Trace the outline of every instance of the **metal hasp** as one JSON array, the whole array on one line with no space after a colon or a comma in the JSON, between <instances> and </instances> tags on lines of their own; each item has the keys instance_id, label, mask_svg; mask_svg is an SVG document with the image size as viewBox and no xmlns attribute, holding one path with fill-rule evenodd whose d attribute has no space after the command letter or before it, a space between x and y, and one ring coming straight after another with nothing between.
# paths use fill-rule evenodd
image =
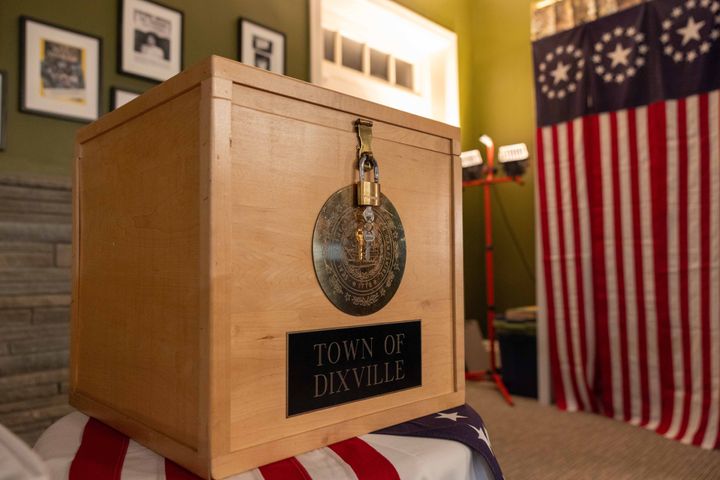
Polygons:
<instances>
[{"instance_id":1,"label":"metal hasp","mask_svg":"<svg viewBox=\"0 0 720 480\"><path fill-rule=\"evenodd\" d=\"M380 202L379 167L377 162L372 153L372 122L368 120L358 119L355 123L359 143L358 148L358 169L359 177L357 185L357 200L358 206L379 206ZM373 171L373 180L369 181L365 179L367 171Z\"/></svg>"}]
</instances>

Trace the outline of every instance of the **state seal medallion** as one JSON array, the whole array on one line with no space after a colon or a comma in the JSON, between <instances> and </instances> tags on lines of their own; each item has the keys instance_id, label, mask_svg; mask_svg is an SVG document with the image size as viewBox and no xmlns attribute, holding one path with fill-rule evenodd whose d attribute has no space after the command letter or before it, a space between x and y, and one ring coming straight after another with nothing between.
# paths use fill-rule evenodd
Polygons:
<instances>
[{"instance_id":1,"label":"state seal medallion","mask_svg":"<svg viewBox=\"0 0 720 480\"><path fill-rule=\"evenodd\" d=\"M404 229L398 213L391 201L381 193L379 205L374 207L357 206L355 186L348 186L334 193L323 206L316 221L313 237L313 257L315 272L321 287L328 299L339 309L348 314L359 316L371 314L380 310L392 299L402 280L406 259L406 243Z\"/></svg>"}]
</instances>

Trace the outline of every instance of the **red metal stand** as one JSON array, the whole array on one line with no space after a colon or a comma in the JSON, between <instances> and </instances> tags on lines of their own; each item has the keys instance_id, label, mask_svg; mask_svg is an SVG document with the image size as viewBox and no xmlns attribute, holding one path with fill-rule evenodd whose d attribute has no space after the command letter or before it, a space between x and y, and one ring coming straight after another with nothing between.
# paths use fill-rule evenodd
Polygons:
<instances>
[{"instance_id":1,"label":"red metal stand","mask_svg":"<svg viewBox=\"0 0 720 480\"><path fill-rule=\"evenodd\" d=\"M484 178L470 181L463 182L463 187L483 186L484 207L485 241L486 278L487 325L488 337L490 344L490 369L485 371L467 372L465 376L467 380L476 381L493 381L506 401L511 406L515 405L497 369L495 347L495 331L494 327L495 313L494 268L494 260L490 189L493 184L512 182L521 183L517 177L495 177L494 164L494 145L486 143L487 153L487 172Z\"/></svg>"}]
</instances>

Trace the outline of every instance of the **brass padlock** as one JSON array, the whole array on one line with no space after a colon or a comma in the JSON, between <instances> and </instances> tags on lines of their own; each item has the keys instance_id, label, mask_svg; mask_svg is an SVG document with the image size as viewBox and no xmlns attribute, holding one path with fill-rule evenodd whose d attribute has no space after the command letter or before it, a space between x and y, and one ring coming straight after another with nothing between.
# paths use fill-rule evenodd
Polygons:
<instances>
[{"instance_id":1,"label":"brass padlock","mask_svg":"<svg viewBox=\"0 0 720 480\"><path fill-rule=\"evenodd\" d=\"M363 154L360 158L358 163L359 177L359 181L357 185L357 200L359 206L379 206L380 202L379 168L376 160L371 155ZM366 163L370 163L373 174L373 181L365 181Z\"/></svg>"}]
</instances>

